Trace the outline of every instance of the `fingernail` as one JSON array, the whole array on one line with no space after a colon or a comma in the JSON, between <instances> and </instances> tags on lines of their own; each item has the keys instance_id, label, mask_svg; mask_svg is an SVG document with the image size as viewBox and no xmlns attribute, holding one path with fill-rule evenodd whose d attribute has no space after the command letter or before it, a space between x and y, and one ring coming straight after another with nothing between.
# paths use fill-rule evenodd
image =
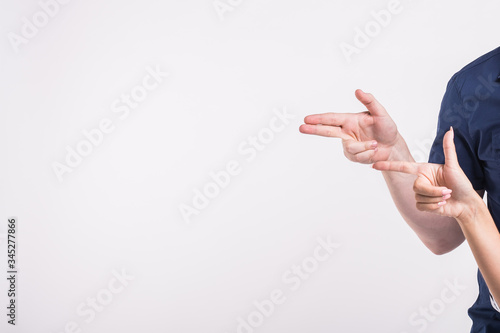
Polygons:
<instances>
[{"instance_id":1,"label":"fingernail","mask_svg":"<svg viewBox=\"0 0 500 333\"><path fill-rule=\"evenodd\" d=\"M447 203L446 202L446 201L442 201L437 204L438 206L442 206Z\"/></svg>"},{"instance_id":2,"label":"fingernail","mask_svg":"<svg viewBox=\"0 0 500 333\"><path fill-rule=\"evenodd\" d=\"M447 194L443 196L442 199L445 200L450 198L451 196L451 194Z\"/></svg>"},{"instance_id":3,"label":"fingernail","mask_svg":"<svg viewBox=\"0 0 500 333\"><path fill-rule=\"evenodd\" d=\"M451 194L452 192L452 190L450 189L446 189L442 191L442 194L443 196L447 194Z\"/></svg>"},{"instance_id":4,"label":"fingernail","mask_svg":"<svg viewBox=\"0 0 500 333\"><path fill-rule=\"evenodd\" d=\"M377 143L378 145L377 141L372 141L371 147L373 148L377 147Z\"/></svg>"},{"instance_id":5,"label":"fingernail","mask_svg":"<svg viewBox=\"0 0 500 333\"><path fill-rule=\"evenodd\" d=\"M377 146L374 150L375 152L378 151L378 147Z\"/></svg>"}]
</instances>

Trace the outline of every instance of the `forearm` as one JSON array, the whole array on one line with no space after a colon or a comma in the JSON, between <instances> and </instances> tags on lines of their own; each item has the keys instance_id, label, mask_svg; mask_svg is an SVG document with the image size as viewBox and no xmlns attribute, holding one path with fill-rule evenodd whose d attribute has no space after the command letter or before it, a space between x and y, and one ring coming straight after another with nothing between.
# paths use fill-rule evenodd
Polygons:
<instances>
[{"instance_id":1,"label":"forearm","mask_svg":"<svg viewBox=\"0 0 500 333\"><path fill-rule=\"evenodd\" d=\"M492 295L496 301L500 301L500 234L488 209L483 200L478 196L470 206L471 209L462 214L457 220L468 242L480 270Z\"/></svg>"},{"instance_id":2,"label":"forearm","mask_svg":"<svg viewBox=\"0 0 500 333\"><path fill-rule=\"evenodd\" d=\"M395 204L402 217L418 236L421 240L433 253L442 254L451 251L462 243L465 238L457 222L454 218L439 215L420 211L416 207L415 194L413 190L413 185L417 176L398 172L382 171L383 175ZM403 138L398 134L399 138L389 158L390 160L415 162Z\"/></svg>"}]
</instances>

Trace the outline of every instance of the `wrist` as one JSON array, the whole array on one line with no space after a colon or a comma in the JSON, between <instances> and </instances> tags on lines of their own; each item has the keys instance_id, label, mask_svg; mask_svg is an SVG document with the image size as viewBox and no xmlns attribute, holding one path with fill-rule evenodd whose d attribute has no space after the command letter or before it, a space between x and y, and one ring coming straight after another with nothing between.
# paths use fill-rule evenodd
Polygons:
<instances>
[{"instance_id":1,"label":"wrist","mask_svg":"<svg viewBox=\"0 0 500 333\"><path fill-rule=\"evenodd\" d=\"M470 199L464 201L468 204L466 204L462 212L456 217L455 217L457 221L462 227L477 223L478 221L478 216L482 210L487 208L482 198L478 195L476 191L473 190L474 193L471 193Z\"/></svg>"},{"instance_id":2,"label":"wrist","mask_svg":"<svg viewBox=\"0 0 500 333\"><path fill-rule=\"evenodd\" d=\"M400 134L398 131L397 136L397 137L393 145L392 146L391 151L387 159L387 161L404 161L415 162L415 161L412 156L404 139Z\"/></svg>"}]
</instances>

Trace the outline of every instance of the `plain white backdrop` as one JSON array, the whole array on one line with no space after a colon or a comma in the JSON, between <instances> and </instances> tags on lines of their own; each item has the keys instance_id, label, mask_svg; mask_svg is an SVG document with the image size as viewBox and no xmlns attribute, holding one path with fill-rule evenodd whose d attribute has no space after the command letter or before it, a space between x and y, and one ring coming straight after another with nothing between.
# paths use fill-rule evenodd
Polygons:
<instances>
[{"instance_id":1,"label":"plain white backdrop","mask_svg":"<svg viewBox=\"0 0 500 333\"><path fill-rule=\"evenodd\" d=\"M469 62L498 46L498 1L400 1L397 12L378 31L373 13L387 9L391 1L297 0L76 1L1 1L0 145L3 158L0 167L0 236L5 235L8 216L19 217L19 245L18 314L16 327L8 326L5 306L0 314L2 332L173 332L185 333L368 332L410 333L469 332L471 323L466 312L477 296L476 265L466 243L448 255L435 256L424 247L396 211L380 172L346 160L338 139L305 136L297 131L305 116L312 113L365 111L353 95L357 87L374 94L388 110L416 158L425 162L436 129L439 107L448 79ZM225 169L229 162L239 169L211 199L201 200L197 191L217 191L210 175ZM64 164L69 150L79 147L89 153L58 180L54 165ZM340 45L355 44L356 34L368 27L372 37L348 61ZM114 130L94 138L98 144L86 147L84 131L96 129L104 118L110 121ZM320 237L340 245L320 261L313 257ZM165 74L150 91L140 88L144 80L155 69ZM282 303L259 311L254 302L265 305L273 291L282 291ZM133 92L142 99L134 108L125 106L122 97ZM0 237L1 270L6 274L6 241ZM7 282L0 280L0 304L7 304ZM310 273L299 275L290 270L303 264ZM268 130L270 123L281 124L279 131ZM286 111L291 119L272 120ZM287 276L301 282L296 291ZM131 280L115 279L124 270ZM188 220L180 211L192 206ZM449 283L463 286L452 292ZM260 140L253 149L251 136Z\"/></svg>"}]
</instances>

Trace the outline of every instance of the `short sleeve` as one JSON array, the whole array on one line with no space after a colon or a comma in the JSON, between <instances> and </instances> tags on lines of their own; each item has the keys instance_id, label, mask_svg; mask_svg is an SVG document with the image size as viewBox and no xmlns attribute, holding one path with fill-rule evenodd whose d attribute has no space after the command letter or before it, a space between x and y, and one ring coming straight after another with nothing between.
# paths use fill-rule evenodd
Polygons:
<instances>
[{"instance_id":1,"label":"short sleeve","mask_svg":"<svg viewBox=\"0 0 500 333\"><path fill-rule=\"evenodd\" d=\"M490 292L489 294L490 296L490 302L493 308L498 312L500 312L500 308Z\"/></svg>"},{"instance_id":2,"label":"short sleeve","mask_svg":"<svg viewBox=\"0 0 500 333\"><path fill-rule=\"evenodd\" d=\"M475 190L479 190L484 188L484 176L481 164L478 157L476 147L470 135L469 126L469 121L472 114L463 112L463 101L458 90L456 83L456 75L448 83L446 92L443 98L439 114L436 137L431 148L428 161L430 163L444 164L443 139L445 133L453 126L454 132L454 141L460 166L472 184Z\"/></svg>"}]
</instances>

